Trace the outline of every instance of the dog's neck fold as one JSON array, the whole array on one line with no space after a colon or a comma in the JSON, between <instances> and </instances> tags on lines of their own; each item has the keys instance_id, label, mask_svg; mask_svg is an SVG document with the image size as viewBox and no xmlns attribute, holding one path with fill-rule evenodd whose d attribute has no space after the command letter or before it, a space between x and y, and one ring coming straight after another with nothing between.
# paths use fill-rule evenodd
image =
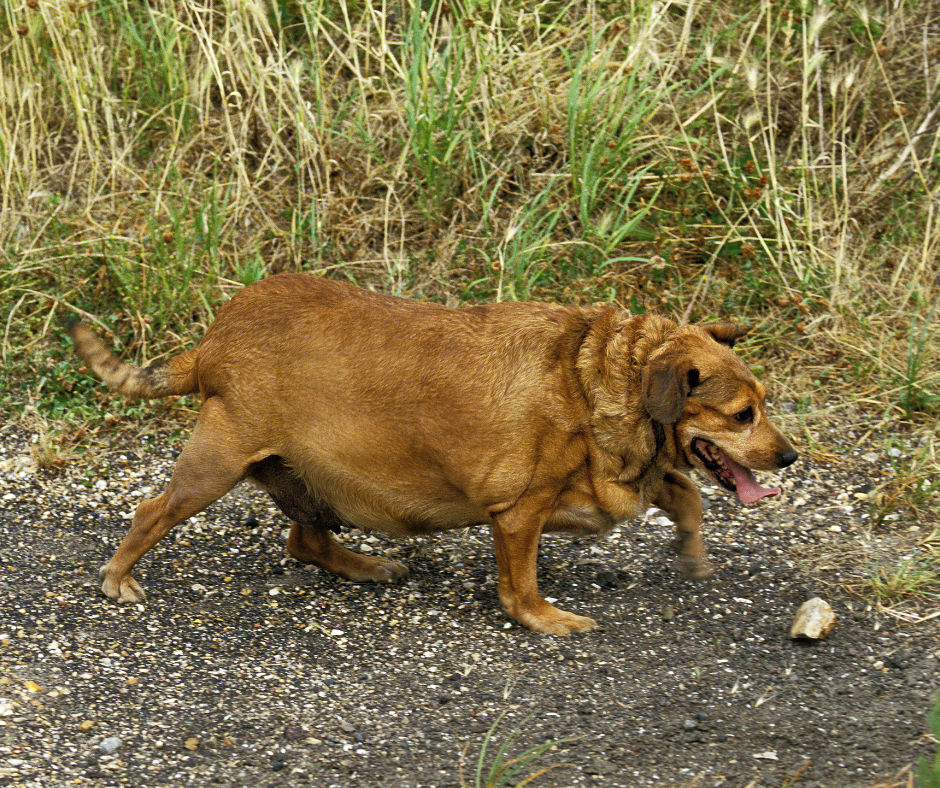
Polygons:
<instances>
[{"instance_id":1,"label":"dog's neck fold","mask_svg":"<svg viewBox=\"0 0 940 788\"><path fill-rule=\"evenodd\" d=\"M676 453L675 440L672 431L652 422L642 403L636 396L643 367L649 355L665 341L668 333L677 326L674 322L655 314L635 315L610 307L599 312L585 335L578 352L576 365L582 390L588 407L589 435L588 442L592 453L591 474L596 487L602 482L656 487L660 479L646 478L651 468L661 466L653 460L661 451L674 460Z\"/></svg>"}]
</instances>

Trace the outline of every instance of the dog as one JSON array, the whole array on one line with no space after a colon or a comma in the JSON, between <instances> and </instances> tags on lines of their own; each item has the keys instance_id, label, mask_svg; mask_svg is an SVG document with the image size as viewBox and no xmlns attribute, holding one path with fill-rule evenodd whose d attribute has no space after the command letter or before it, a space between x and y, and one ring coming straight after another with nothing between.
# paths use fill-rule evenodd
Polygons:
<instances>
[{"instance_id":1,"label":"dog","mask_svg":"<svg viewBox=\"0 0 940 788\"><path fill-rule=\"evenodd\" d=\"M775 471L791 465L799 455L765 413L765 388L731 348L747 332L735 324L681 325L655 313L634 315L612 306L562 306L537 303L502 303L454 308L379 294L311 275L281 273L246 287L225 304L197 347L143 369L115 358L88 326L74 320L68 325L79 358L111 388L133 399L200 393L203 405L164 493L140 503L126 537L100 572L103 594L120 602L143 603L146 594L130 572L140 558L174 527L248 479L266 491L291 522L286 551L296 559L357 582L386 582L408 574L404 564L347 550L332 535L345 525L396 535L419 535L483 524L491 527L497 562L499 598L506 614L536 632L563 635L596 627L594 619L558 609L540 596L537 585L537 554L542 533L605 535L617 524L657 506L675 522L678 570L697 580L713 574L700 531L703 509L699 491L685 472L697 468L748 504L781 491L760 487L751 470Z\"/></svg>"}]
</instances>

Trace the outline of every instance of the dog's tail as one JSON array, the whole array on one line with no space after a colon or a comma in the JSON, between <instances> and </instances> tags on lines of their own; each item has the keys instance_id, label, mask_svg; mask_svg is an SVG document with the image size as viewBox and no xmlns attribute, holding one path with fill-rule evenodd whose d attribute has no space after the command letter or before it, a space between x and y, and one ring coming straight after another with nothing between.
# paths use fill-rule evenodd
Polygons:
<instances>
[{"instance_id":1,"label":"dog's tail","mask_svg":"<svg viewBox=\"0 0 940 788\"><path fill-rule=\"evenodd\" d=\"M122 361L108 350L92 329L73 317L66 321L66 327L72 337L77 354L93 372L103 380L108 387L132 399L153 399L192 393L198 390L198 385L195 366L195 350L189 350L164 362L158 362L143 368Z\"/></svg>"}]
</instances>

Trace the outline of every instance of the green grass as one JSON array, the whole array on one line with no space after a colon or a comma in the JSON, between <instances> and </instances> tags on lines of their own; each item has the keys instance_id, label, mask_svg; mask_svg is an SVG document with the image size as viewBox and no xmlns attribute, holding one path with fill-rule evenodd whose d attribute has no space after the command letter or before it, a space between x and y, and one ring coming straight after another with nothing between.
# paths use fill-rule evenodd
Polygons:
<instances>
[{"instance_id":1,"label":"green grass","mask_svg":"<svg viewBox=\"0 0 940 788\"><path fill-rule=\"evenodd\" d=\"M908 419L913 418L918 413L936 413L940 408L940 388L938 384L940 373L929 365L933 349L937 348L940 325L937 321L937 301L933 301L931 305L924 304L920 292L912 292L911 324L905 363L901 377L900 405Z\"/></svg>"},{"instance_id":2,"label":"green grass","mask_svg":"<svg viewBox=\"0 0 940 788\"><path fill-rule=\"evenodd\" d=\"M641 71L639 64L621 58L619 36L611 36L612 22L580 52L575 60L572 53L564 52L570 68L569 86L566 97L567 131L573 210L581 229L580 240L593 245L600 261L610 265L612 255L627 241L640 235L639 228L659 192L643 193L647 204L637 204L638 192L645 192L651 157L663 153L664 141L647 133L655 114L678 85L665 80L653 69Z\"/></svg>"},{"instance_id":3,"label":"green grass","mask_svg":"<svg viewBox=\"0 0 940 788\"><path fill-rule=\"evenodd\" d=\"M936 753L933 757L925 757L921 759L917 773L917 788L940 788L940 746L938 746ZM928 716L928 722L935 740L940 742L940 698L938 698L932 710Z\"/></svg>"},{"instance_id":4,"label":"green grass","mask_svg":"<svg viewBox=\"0 0 940 788\"><path fill-rule=\"evenodd\" d=\"M476 160L481 139L479 129L483 121L475 114L477 89L487 64L474 56L474 43L465 36L439 35L443 14L442 5L433 6L434 14L425 15L420 5L415 5L410 12L402 58L406 65L405 94L405 117L409 135L406 162L410 164L411 174L418 185L417 202L420 210L433 222L442 222L453 213L455 203L479 169Z\"/></svg>"},{"instance_id":5,"label":"green grass","mask_svg":"<svg viewBox=\"0 0 940 788\"><path fill-rule=\"evenodd\" d=\"M940 560L931 555L920 555L897 564L894 558L888 559L887 563L873 567L869 572L866 582L867 589L879 603L888 606L914 598L923 598L940 599Z\"/></svg>"},{"instance_id":6,"label":"green grass","mask_svg":"<svg viewBox=\"0 0 940 788\"><path fill-rule=\"evenodd\" d=\"M920 444L915 446L911 441L890 440L885 447L885 453L891 466L891 473L888 479L875 490L872 499L873 505L872 519L875 527L882 525L889 516L902 510L918 518L927 511L940 494L940 476L938 472L938 463L936 442L938 433L935 426L932 430L926 429L921 433Z\"/></svg>"},{"instance_id":7,"label":"green grass","mask_svg":"<svg viewBox=\"0 0 940 788\"><path fill-rule=\"evenodd\" d=\"M496 744L494 736L506 713L502 712L486 733L480 745L473 772L472 788L505 788L533 784L543 775L561 765L557 764L542 766L536 763L542 756L568 740L548 741L530 747L517 755L512 754L526 720L525 719L512 728L493 753L491 746ZM469 747L469 742L462 754L460 762L460 778L462 786L467 786L463 772L463 766Z\"/></svg>"}]
</instances>

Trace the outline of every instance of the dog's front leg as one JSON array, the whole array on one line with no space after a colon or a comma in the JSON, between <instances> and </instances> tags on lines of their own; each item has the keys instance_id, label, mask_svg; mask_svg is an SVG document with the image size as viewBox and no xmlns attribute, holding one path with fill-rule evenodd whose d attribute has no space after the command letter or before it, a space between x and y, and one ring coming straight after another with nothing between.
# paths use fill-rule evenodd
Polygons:
<instances>
[{"instance_id":1,"label":"dog's front leg","mask_svg":"<svg viewBox=\"0 0 940 788\"><path fill-rule=\"evenodd\" d=\"M694 483L686 475L672 471L666 474L661 488L653 503L661 509L676 523L676 537L672 545L678 556L678 569L685 578L698 580L710 577L715 571L707 557L707 553L700 530L703 517L703 508L700 494Z\"/></svg>"},{"instance_id":2,"label":"dog's front leg","mask_svg":"<svg viewBox=\"0 0 940 788\"><path fill-rule=\"evenodd\" d=\"M518 504L512 508L495 516L492 530L499 574L498 584L500 601L506 613L527 627L539 633L560 635L586 631L596 626L596 620L564 611L555 607L540 596L537 585L537 558L539 542L546 515L526 510L524 506Z\"/></svg>"}]
</instances>

